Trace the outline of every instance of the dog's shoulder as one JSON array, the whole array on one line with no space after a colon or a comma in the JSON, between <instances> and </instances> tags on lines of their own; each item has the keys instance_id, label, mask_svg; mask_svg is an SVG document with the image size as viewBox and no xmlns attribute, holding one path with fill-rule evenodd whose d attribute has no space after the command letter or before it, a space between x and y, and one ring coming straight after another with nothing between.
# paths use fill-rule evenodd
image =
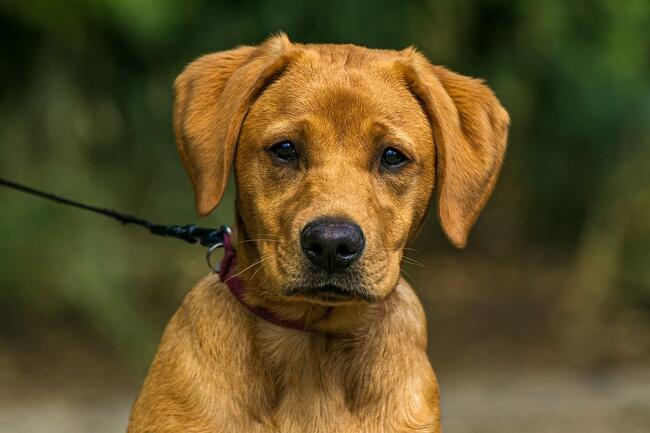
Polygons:
<instances>
[{"instance_id":1,"label":"dog's shoulder","mask_svg":"<svg viewBox=\"0 0 650 433\"><path fill-rule=\"evenodd\" d=\"M249 335L251 325L249 317L240 304L215 274L204 278L191 289L165 329L162 339L146 380L133 408L128 432L171 431L214 431L211 418L205 416L206 407L217 408L225 413L227 408L233 409L232 396L228 391L232 389L242 365L248 365L252 352ZM236 383L239 393L245 387L245 383Z\"/></svg>"},{"instance_id":2,"label":"dog's shoulder","mask_svg":"<svg viewBox=\"0 0 650 433\"><path fill-rule=\"evenodd\" d=\"M400 278L394 290L389 297L385 300L387 314L384 323L386 329L386 333L405 342L410 341L416 346L421 349L426 347L427 337L426 318L424 309L416 293L409 283L404 278Z\"/></svg>"},{"instance_id":3,"label":"dog's shoulder","mask_svg":"<svg viewBox=\"0 0 650 433\"><path fill-rule=\"evenodd\" d=\"M180 328L184 329L194 337L199 338L205 337L212 340L225 341L234 338L238 339L242 337L241 333L247 331L250 326L248 315L242 305L230 292L227 286L222 282L216 274L210 274L199 281L187 294L181 306L174 316L170 325L174 324Z\"/></svg>"}]
</instances>

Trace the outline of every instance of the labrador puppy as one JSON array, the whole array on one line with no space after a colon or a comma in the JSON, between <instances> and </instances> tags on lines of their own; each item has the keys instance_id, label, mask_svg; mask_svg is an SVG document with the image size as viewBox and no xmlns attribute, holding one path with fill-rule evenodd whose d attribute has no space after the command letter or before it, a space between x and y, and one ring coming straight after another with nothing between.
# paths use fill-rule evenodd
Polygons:
<instances>
[{"instance_id":1,"label":"labrador puppy","mask_svg":"<svg viewBox=\"0 0 650 433\"><path fill-rule=\"evenodd\" d=\"M404 247L419 232L434 192L440 225L453 246L464 247L470 229L493 190L506 148L509 116L490 89L479 80L462 76L430 63L413 47L400 51L369 49L352 45L305 45L292 42L282 33L257 46L246 46L201 57L188 66L175 82L174 121L178 151L192 182L198 215L206 216L219 204L232 168L236 184L236 241L228 238L221 273L207 276L191 290L165 330L159 348L131 415L128 432L258 433L353 432L440 432L439 387L425 351L427 342L424 311L412 288L399 276Z\"/></svg>"}]
</instances>

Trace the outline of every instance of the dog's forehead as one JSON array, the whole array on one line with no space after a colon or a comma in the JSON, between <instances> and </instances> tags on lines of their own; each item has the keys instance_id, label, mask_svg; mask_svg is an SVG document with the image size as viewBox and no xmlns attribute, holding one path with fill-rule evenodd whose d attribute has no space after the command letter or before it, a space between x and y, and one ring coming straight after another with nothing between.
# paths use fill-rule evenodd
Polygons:
<instances>
[{"instance_id":1,"label":"dog's forehead","mask_svg":"<svg viewBox=\"0 0 650 433\"><path fill-rule=\"evenodd\" d=\"M402 55L396 51L370 49L353 45L299 45L297 54L279 79L272 83L262 95L258 105L262 105L268 118L296 119L307 114L326 117L338 124L349 124L360 120L377 119L406 128L413 122L420 126L429 124L420 105L407 86L398 63Z\"/></svg>"},{"instance_id":2,"label":"dog's forehead","mask_svg":"<svg viewBox=\"0 0 650 433\"><path fill-rule=\"evenodd\" d=\"M372 49L351 44L310 44L304 45L296 44L296 49L301 50L313 62L322 66L331 65L340 65L349 67L366 68L375 65L393 62L402 58L402 53L394 50L376 49Z\"/></svg>"},{"instance_id":3,"label":"dog's forehead","mask_svg":"<svg viewBox=\"0 0 650 433\"><path fill-rule=\"evenodd\" d=\"M295 79L301 80L306 87L325 86L337 86L355 88L360 90L372 86L379 86L387 82L397 80L401 77L400 68L396 66L402 57L398 51L372 49L351 45L318 44L312 45L298 46L295 50L291 64L286 72Z\"/></svg>"}]
</instances>

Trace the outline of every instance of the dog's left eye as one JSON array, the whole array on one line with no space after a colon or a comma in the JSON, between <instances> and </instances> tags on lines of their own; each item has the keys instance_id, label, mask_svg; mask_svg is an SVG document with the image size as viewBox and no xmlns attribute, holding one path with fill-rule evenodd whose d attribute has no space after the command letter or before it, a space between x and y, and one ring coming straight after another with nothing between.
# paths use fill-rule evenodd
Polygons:
<instances>
[{"instance_id":1,"label":"dog's left eye","mask_svg":"<svg viewBox=\"0 0 650 433\"><path fill-rule=\"evenodd\" d=\"M391 147L387 147L384 151L381 158L381 165L392 168L402 165L403 163L407 161L407 157L402 153L396 149Z\"/></svg>"},{"instance_id":2,"label":"dog's left eye","mask_svg":"<svg viewBox=\"0 0 650 433\"><path fill-rule=\"evenodd\" d=\"M284 141L278 143L274 145L269 149L272 154L277 158L283 161L293 161L297 160L297 153L295 147L293 143L289 141Z\"/></svg>"}]
</instances>

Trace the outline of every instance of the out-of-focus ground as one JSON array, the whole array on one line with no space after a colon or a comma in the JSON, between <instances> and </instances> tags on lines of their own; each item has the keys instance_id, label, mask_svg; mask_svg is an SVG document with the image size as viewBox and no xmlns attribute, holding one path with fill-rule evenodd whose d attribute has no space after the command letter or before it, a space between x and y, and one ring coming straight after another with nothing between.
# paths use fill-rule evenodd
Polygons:
<instances>
[{"instance_id":1,"label":"out-of-focus ground","mask_svg":"<svg viewBox=\"0 0 650 433\"><path fill-rule=\"evenodd\" d=\"M443 431L447 433L610 433L614 432L635 433L647 433L650 428L650 369L646 366L628 366L614 370L585 373L566 368L526 369L505 361L497 366L486 366L477 358L475 368L459 370L450 365L436 365L441 388ZM116 433L125 431L130 407L138 387L137 381L127 381L95 366L87 369L83 364L53 365L46 359L38 360L40 374L11 379L0 395L0 432L8 433Z\"/></svg>"},{"instance_id":2,"label":"out-of-focus ground","mask_svg":"<svg viewBox=\"0 0 650 433\"><path fill-rule=\"evenodd\" d=\"M448 378L441 377L443 428L446 433L607 433L617 432L638 433L647 433L650 426L650 368L629 368L613 371L587 374L566 370L523 371L514 364L507 368L477 369L455 374L451 371Z\"/></svg>"}]
</instances>

